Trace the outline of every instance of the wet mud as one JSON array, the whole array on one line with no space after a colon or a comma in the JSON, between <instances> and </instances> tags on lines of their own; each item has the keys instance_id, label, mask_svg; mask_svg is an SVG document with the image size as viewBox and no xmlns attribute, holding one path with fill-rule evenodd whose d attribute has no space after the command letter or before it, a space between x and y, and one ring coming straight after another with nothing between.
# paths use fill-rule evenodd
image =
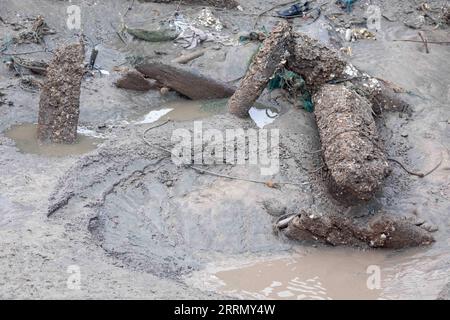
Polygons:
<instances>
[{"instance_id":1,"label":"wet mud","mask_svg":"<svg viewBox=\"0 0 450 320\"><path fill-rule=\"evenodd\" d=\"M86 33L99 47L98 65L109 73L84 79L81 90L79 132L95 145L92 149L80 141L75 151L36 150L36 145L24 146L34 129L14 126L37 121L39 92L23 91L19 81L4 65L0 65L0 91L8 103L0 105L0 295L7 298L205 298L230 297L287 299L332 298L434 299L444 296L449 281L450 171L450 133L448 99L449 47L433 46L427 56L420 44L392 42L396 38L415 36L417 32L402 26L403 10L411 5L377 0L387 14L397 15L398 22L384 21L375 41L363 40L351 43L353 55L347 58L361 70L399 85L412 93L401 95L411 106L412 112L385 112L376 118L380 139L384 141L387 154L413 169L426 172L442 162L438 169L424 179L412 176L393 163L392 172L370 203L348 207L335 201L326 187L318 133L313 115L273 97L265 92L259 102L250 113L253 119L238 120L221 112L225 102L209 109L184 100L172 92L162 97L159 91L133 92L116 88L113 84L119 75L113 68L126 62L126 56L154 55L170 62L184 51L170 42L157 45L131 39L125 44L114 33L125 8L122 1L109 1L108 5L79 0L84 13L83 20ZM177 128L193 130L193 120L203 120L204 128L276 128L280 130L280 171L269 180L295 183L271 188L264 184L223 178L200 173L187 167L175 166L167 153L144 142L141 135L148 128L170 119L169 123L149 131L147 139L156 146L171 148L171 132ZM280 219L304 211L314 214L345 213L356 219L368 219L382 212L415 226L433 236L435 244L408 252L394 250L370 251L330 248L314 241L291 241L273 227ZM257 47L254 43L232 46L209 43L207 52L187 66L220 81L238 83ZM17 2L5 0L0 9L0 17L12 21L20 19L17 14L31 16L46 12L46 21L59 33L45 38L52 49L73 35L65 28L65 3L46 0ZM136 7L126 15L135 25L156 23L159 18L173 14L176 4L136 3ZM230 26L223 33L237 38L239 30L252 30L255 20L236 11L223 10L215 13ZM320 41L346 44L327 31L325 18L310 25L294 20L294 31L303 31ZM216 165L207 168L221 174L252 179L261 179L259 166ZM381 266L383 279L380 290L367 291L367 268L371 265ZM67 289L67 267L77 265L82 273L81 291ZM241 4L246 11L256 14L272 5L249 1ZM34 43L7 49L22 51L42 49ZM263 17L259 23L269 29L278 21L272 17ZM13 33L9 25L0 24L0 37ZM194 17L199 8L183 7L185 15ZM435 30L434 37L445 37L449 30ZM35 58L51 59L50 53L38 53ZM108 14L112 19L105 24L101 18ZM356 6L355 15L363 10ZM59 157L48 156L55 151Z\"/></svg>"}]
</instances>

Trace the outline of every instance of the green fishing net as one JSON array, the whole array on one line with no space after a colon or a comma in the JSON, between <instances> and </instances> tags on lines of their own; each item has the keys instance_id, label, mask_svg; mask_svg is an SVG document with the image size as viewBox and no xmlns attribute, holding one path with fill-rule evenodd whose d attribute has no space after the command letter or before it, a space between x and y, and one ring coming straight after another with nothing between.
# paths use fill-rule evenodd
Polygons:
<instances>
[{"instance_id":1,"label":"green fishing net","mask_svg":"<svg viewBox=\"0 0 450 320\"><path fill-rule=\"evenodd\" d=\"M313 112L314 106L312 100L311 95L307 89L306 84L303 78L298 74L288 70L284 69L276 73L270 80L267 87L270 92L276 89L285 89L291 92L299 93L298 98L303 106L303 108L309 112Z\"/></svg>"}]
</instances>

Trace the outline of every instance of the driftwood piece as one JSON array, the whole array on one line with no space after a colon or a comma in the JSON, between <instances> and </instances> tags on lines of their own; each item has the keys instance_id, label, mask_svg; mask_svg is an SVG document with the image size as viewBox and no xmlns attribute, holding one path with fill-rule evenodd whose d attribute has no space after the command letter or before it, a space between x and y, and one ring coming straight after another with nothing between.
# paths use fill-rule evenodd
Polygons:
<instances>
[{"instance_id":1,"label":"driftwood piece","mask_svg":"<svg viewBox=\"0 0 450 320\"><path fill-rule=\"evenodd\" d=\"M38 127L38 137L42 142L65 143L75 143L77 136L77 128L79 116L79 111L81 87L81 81L85 71L84 62L85 55L83 42L76 44L71 44L57 49L53 58L47 70L47 78L43 86L40 97Z\"/></svg>"},{"instance_id":2,"label":"driftwood piece","mask_svg":"<svg viewBox=\"0 0 450 320\"><path fill-rule=\"evenodd\" d=\"M144 78L144 76L139 72L133 70L126 73L119 79L114 84L119 88L138 91L148 91L154 89L159 89L157 85Z\"/></svg>"},{"instance_id":3,"label":"driftwood piece","mask_svg":"<svg viewBox=\"0 0 450 320\"><path fill-rule=\"evenodd\" d=\"M206 53L207 50L205 49L201 49L194 52L185 54L184 54L172 60L172 63L185 64L202 56Z\"/></svg>"},{"instance_id":4,"label":"driftwood piece","mask_svg":"<svg viewBox=\"0 0 450 320\"><path fill-rule=\"evenodd\" d=\"M316 91L323 85L333 80L341 78L348 63L339 56L338 52L315 39L313 39L306 35L299 33L294 33L291 49L292 54L287 63L287 68L292 71L302 76L308 86L312 91Z\"/></svg>"},{"instance_id":5,"label":"driftwood piece","mask_svg":"<svg viewBox=\"0 0 450 320\"><path fill-rule=\"evenodd\" d=\"M146 76L157 81L163 85L174 90L187 97L194 100L202 100L226 98L231 96L235 93L235 88L225 83L222 83L213 79L182 69L156 62L147 62L136 66L137 70Z\"/></svg>"},{"instance_id":6,"label":"driftwood piece","mask_svg":"<svg viewBox=\"0 0 450 320\"><path fill-rule=\"evenodd\" d=\"M393 249L422 246L431 244L435 241L432 235L428 232L407 220L395 217L382 213L359 222L357 218L352 218L342 214L317 215L304 212L293 218L287 224L287 228L284 224L282 232L288 237L296 240L305 241L317 241L335 246L342 245L350 245L363 247L367 246L375 248L389 248Z\"/></svg>"},{"instance_id":7,"label":"driftwood piece","mask_svg":"<svg viewBox=\"0 0 450 320\"><path fill-rule=\"evenodd\" d=\"M403 110L409 105L401 99L393 86L388 85L385 81L380 80L358 70L349 63L344 60L336 50L304 34L294 32L291 50L292 55L288 58L287 68L303 77L308 87L313 93L320 89L322 85L330 83L348 83L354 86L356 90L365 95L373 105L374 111L378 113L384 110Z\"/></svg>"},{"instance_id":8,"label":"driftwood piece","mask_svg":"<svg viewBox=\"0 0 450 320\"><path fill-rule=\"evenodd\" d=\"M247 117L250 109L266 87L274 73L284 65L289 54L289 44L291 37L291 26L287 23L283 22L276 26L269 37L263 43L261 48L254 58L245 76L236 92L228 102L228 108L229 112L239 117Z\"/></svg>"},{"instance_id":9,"label":"driftwood piece","mask_svg":"<svg viewBox=\"0 0 450 320\"><path fill-rule=\"evenodd\" d=\"M183 0L181 4L188 5L192 5L211 6L215 7L231 9L235 8L240 4L235 0ZM178 0L138 0L141 2L165 3L173 3L178 4L181 2Z\"/></svg>"},{"instance_id":10,"label":"driftwood piece","mask_svg":"<svg viewBox=\"0 0 450 320\"><path fill-rule=\"evenodd\" d=\"M315 114L321 141L324 160L330 175L330 191L338 200L353 203L357 200L370 200L381 185L384 179L390 173L388 161L378 134L376 125L373 116L370 102L356 93L342 85L325 85L314 95L315 109Z\"/></svg>"}]
</instances>

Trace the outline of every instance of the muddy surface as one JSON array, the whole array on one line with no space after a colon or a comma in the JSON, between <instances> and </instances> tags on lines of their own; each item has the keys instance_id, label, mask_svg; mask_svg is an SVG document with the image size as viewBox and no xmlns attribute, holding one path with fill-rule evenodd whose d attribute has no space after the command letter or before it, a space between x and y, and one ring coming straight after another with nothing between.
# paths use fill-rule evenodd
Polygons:
<instances>
[{"instance_id":1,"label":"muddy surface","mask_svg":"<svg viewBox=\"0 0 450 320\"><path fill-rule=\"evenodd\" d=\"M322 17L312 24L295 19L294 28L322 41L352 48L352 56L346 57L361 70L395 83L412 93L403 95L413 108L411 114L399 112L384 113L378 121L378 131L385 144L388 155L419 171L428 171L442 160L442 165L432 174L422 179L409 175L395 164L382 189L370 203L349 208L336 203L329 194L323 181L321 157L315 151L320 149L318 133L312 115L280 99L269 100L280 93L265 94L251 113L253 119L238 120L221 112L224 101L214 106L185 102L173 92L163 96L157 91L140 93L118 89L112 84L119 76L114 66L127 67L127 56L150 55L169 61L183 53L183 49L170 42L161 44L147 43L129 38L125 45L115 34L127 5L116 0L104 4L92 1L74 1L82 7L83 27L86 33L99 50L97 65L106 72L84 77L80 108L80 132L96 142L93 150L78 143L79 153L65 152L54 158L51 150L34 151L21 144L31 131L14 134L16 126L37 122L39 92L22 90L19 78L3 64L0 68L0 127L0 298L220 298L227 297L293 299L320 298L405 298L434 299L445 296L450 280L449 268L450 154L449 63L450 47L433 45L428 55L421 44L391 41L400 38L415 38L418 31L404 26L403 21L415 17L414 2L373 1L382 7L385 18L375 40L363 40L347 43L327 29L329 21ZM271 180L296 183L270 188L264 184L221 178L174 165L166 152L151 145L171 147L171 132L177 128L193 130L193 121L201 119L205 128L256 128L263 125L281 130L280 170ZM312 243L293 242L273 230L273 224L282 216L306 210L316 212L343 212L349 210L349 215L365 217L382 210L397 217L404 217L432 232L436 241L432 246L404 251L364 251L344 248L335 250ZM232 84L243 75L258 44L238 44L239 31L252 31L256 14L282 1L252 1L241 2L244 12L220 10L214 12L227 26L221 33L230 39L204 44L210 50L188 65L204 74ZM51 50L75 36L66 27L66 2L48 0L15 2L4 0L0 9L2 19L13 23L44 13L46 21L58 33L44 37ZM176 4L138 3L126 16L126 23L139 27L152 25L174 13ZM227 166L208 167L216 173L261 180L259 166ZM367 268L372 265L381 267L381 290L367 290ZM78 266L81 273L80 291L67 286L69 266ZM7 53L43 50L37 43L8 46ZM429 39L445 41L449 30L428 28ZM337 19L347 20L361 17L366 5L362 1L355 6L353 16L339 15ZM0 39L15 33L11 25L0 22ZM147 128L170 118L170 122L148 132L149 146L141 136ZM198 14L198 7L182 6L183 14L192 19ZM269 16L259 20L269 30L278 20ZM32 55L36 59L50 60L51 54L43 52ZM343 12L331 3L323 12ZM256 121L261 112L263 121Z\"/></svg>"}]
</instances>

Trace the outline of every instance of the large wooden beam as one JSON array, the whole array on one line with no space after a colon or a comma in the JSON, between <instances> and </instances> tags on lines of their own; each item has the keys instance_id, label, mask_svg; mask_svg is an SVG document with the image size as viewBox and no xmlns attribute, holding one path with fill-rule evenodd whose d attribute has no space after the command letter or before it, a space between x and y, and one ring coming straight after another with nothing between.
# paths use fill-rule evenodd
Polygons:
<instances>
[{"instance_id":1,"label":"large wooden beam","mask_svg":"<svg viewBox=\"0 0 450 320\"><path fill-rule=\"evenodd\" d=\"M284 22L277 25L268 38L264 41L259 51L255 56L246 74L239 87L228 103L228 108L229 112L239 117L247 117L250 109L258 98L262 93L277 70L283 67L289 54L289 48L291 36L291 27L288 23Z\"/></svg>"},{"instance_id":2,"label":"large wooden beam","mask_svg":"<svg viewBox=\"0 0 450 320\"><path fill-rule=\"evenodd\" d=\"M288 237L294 240L319 242L337 246L341 245L348 246L359 246L364 247L397 249L429 245L435 241L434 237L428 232L407 220L384 213L381 213L366 219L360 219L349 216L345 214L329 214L319 215L303 211L298 215L290 219L286 222L276 226Z\"/></svg>"},{"instance_id":3,"label":"large wooden beam","mask_svg":"<svg viewBox=\"0 0 450 320\"><path fill-rule=\"evenodd\" d=\"M137 70L149 78L156 80L163 85L170 88L191 99L196 100L201 100L227 98L233 95L235 91L234 87L211 78L206 77L196 73L157 62L145 62L136 66L136 70Z\"/></svg>"},{"instance_id":4,"label":"large wooden beam","mask_svg":"<svg viewBox=\"0 0 450 320\"><path fill-rule=\"evenodd\" d=\"M301 33L293 33L293 44L291 48L291 55L288 59L287 66L288 69L302 76L305 81L307 86L313 93L320 89L321 86L331 83L348 83L355 87L358 91L366 96L372 104L375 112L380 112L386 110L403 110L409 105L400 98L394 87L390 85L386 82L373 77L359 70L343 59L339 53L333 48L319 41Z\"/></svg>"},{"instance_id":5,"label":"large wooden beam","mask_svg":"<svg viewBox=\"0 0 450 320\"><path fill-rule=\"evenodd\" d=\"M335 197L341 201L353 203L358 200L370 200L380 187L385 177L390 173L388 161L378 134L377 129L372 113L372 106L368 100L342 85L323 85L314 97L316 120L321 140L323 157L330 174L330 190Z\"/></svg>"}]
</instances>

